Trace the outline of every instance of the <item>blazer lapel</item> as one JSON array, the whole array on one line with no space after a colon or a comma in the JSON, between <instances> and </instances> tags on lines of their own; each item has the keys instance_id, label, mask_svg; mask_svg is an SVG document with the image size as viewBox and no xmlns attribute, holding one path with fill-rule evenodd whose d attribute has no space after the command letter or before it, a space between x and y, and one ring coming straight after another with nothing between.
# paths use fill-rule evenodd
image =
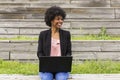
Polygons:
<instances>
[{"instance_id":1,"label":"blazer lapel","mask_svg":"<svg viewBox=\"0 0 120 80\"><path fill-rule=\"evenodd\" d=\"M51 29L48 30L47 39L47 48L49 48L45 50L49 50L47 52L47 56L50 56L51 48Z\"/></svg>"},{"instance_id":2,"label":"blazer lapel","mask_svg":"<svg viewBox=\"0 0 120 80\"><path fill-rule=\"evenodd\" d=\"M63 55L64 50L63 52L64 49L64 39L62 30L59 30L60 34L59 33L60 37L60 43L61 53L62 57Z\"/></svg>"},{"instance_id":3,"label":"blazer lapel","mask_svg":"<svg viewBox=\"0 0 120 80\"><path fill-rule=\"evenodd\" d=\"M65 41L63 40L65 40L63 35L64 35L63 31L60 29L59 31L60 35L59 33L60 39L60 43L61 55L64 56L64 51ZM47 52L47 56L50 56L51 50L51 29L49 29L48 32L47 36L47 40L46 45L47 43L47 49L45 50L49 50Z\"/></svg>"}]
</instances>

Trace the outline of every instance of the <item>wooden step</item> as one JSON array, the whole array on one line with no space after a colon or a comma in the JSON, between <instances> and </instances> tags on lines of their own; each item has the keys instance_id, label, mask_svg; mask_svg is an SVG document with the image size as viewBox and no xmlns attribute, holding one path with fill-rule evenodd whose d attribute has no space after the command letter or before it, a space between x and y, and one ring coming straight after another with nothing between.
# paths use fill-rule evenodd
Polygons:
<instances>
[{"instance_id":1,"label":"wooden step","mask_svg":"<svg viewBox=\"0 0 120 80\"><path fill-rule=\"evenodd\" d=\"M65 4L74 4L80 7L120 7L119 3L120 5L120 1L118 0L101 0L103 1L99 0L0 0L0 4L3 5L13 5L17 4L21 5L19 4L23 5L22 4L24 5L27 4L25 5L30 4L62 4L60 3Z\"/></svg>"},{"instance_id":2,"label":"wooden step","mask_svg":"<svg viewBox=\"0 0 120 80\"><path fill-rule=\"evenodd\" d=\"M119 62L120 58L120 49L119 44L120 46L120 40L106 40L108 41L102 40L82 40L78 41L72 41L72 54L73 58L75 61L88 60L118 60ZM27 61L32 60L38 60L37 55L37 47L38 43L37 39L36 41L30 41L32 40L28 41L28 40L23 41L11 40L12 41L7 40L5 41L0 41L0 57L1 59L12 60L23 60Z\"/></svg>"}]
</instances>

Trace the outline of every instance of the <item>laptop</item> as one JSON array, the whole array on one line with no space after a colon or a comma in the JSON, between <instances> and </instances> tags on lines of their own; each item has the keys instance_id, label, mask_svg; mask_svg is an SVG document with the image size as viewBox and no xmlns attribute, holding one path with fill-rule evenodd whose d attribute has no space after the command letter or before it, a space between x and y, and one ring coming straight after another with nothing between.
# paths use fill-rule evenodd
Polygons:
<instances>
[{"instance_id":1,"label":"laptop","mask_svg":"<svg viewBox=\"0 0 120 80\"><path fill-rule=\"evenodd\" d=\"M38 59L40 59L39 62L39 72L71 72L72 62L72 56L63 56L65 57L61 56L43 56Z\"/></svg>"}]
</instances>

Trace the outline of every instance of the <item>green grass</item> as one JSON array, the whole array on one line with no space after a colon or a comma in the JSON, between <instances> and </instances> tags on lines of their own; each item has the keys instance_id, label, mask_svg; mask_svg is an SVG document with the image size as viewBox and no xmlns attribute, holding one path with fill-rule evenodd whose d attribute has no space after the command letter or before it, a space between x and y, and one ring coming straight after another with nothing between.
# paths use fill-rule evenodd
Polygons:
<instances>
[{"instance_id":1,"label":"green grass","mask_svg":"<svg viewBox=\"0 0 120 80\"><path fill-rule=\"evenodd\" d=\"M93 73L97 74L102 73L120 73L120 62L110 61L86 61L82 63L74 63L72 66L72 70L71 74L93 74ZM0 74L18 74L33 75L37 75L38 73L38 64L36 63L27 63L23 62L11 61L6 61L0 60Z\"/></svg>"},{"instance_id":2,"label":"green grass","mask_svg":"<svg viewBox=\"0 0 120 80\"><path fill-rule=\"evenodd\" d=\"M87 35L85 36L72 36L72 40L120 40L120 36L105 36L93 35Z\"/></svg>"},{"instance_id":3,"label":"green grass","mask_svg":"<svg viewBox=\"0 0 120 80\"><path fill-rule=\"evenodd\" d=\"M112 36L107 34L107 30L106 27L101 27L101 30L98 34L94 35L96 34L91 34L80 36L81 35L75 36L72 35L71 39L74 40L120 40L120 35L118 36ZM8 38L0 38L0 40L38 40L38 37L34 37L22 36L16 36L18 37Z\"/></svg>"},{"instance_id":4,"label":"green grass","mask_svg":"<svg viewBox=\"0 0 120 80\"><path fill-rule=\"evenodd\" d=\"M23 36L16 36L18 37L6 38L0 38L0 40L38 40L38 38L37 37L33 37Z\"/></svg>"},{"instance_id":5,"label":"green grass","mask_svg":"<svg viewBox=\"0 0 120 80\"><path fill-rule=\"evenodd\" d=\"M110 74L115 73L120 73L120 62L110 61L86 61L83 63L81 63L73 64L72 68L73 66L72 72L73 74L77 73L78 74L87 74L85 73L90 74L99 74L102 73L100 74L108 73L108 74L112 73Z\"/></svg>"},{"instance_id":6,"label":"green grass","mask_svg":"<svg viewBox=\"0 0 120 80\"><path fill-rule=\"evenodd\" d=\"M103 35L104 36L98 35L86 35L82 36L72 36L71 39L74 40L120 40L120 36L115 36ZM8 38L0 38L0 40L36 40L37 42L38 38L39 37L35 37L21 36L16 36L18 37Z\"/></svg>"},{"instance_id":7,"label":"green grass","mask_svg":"<svg viewBox=\"0 0 120 80\"><path fill-rule=\"evenodd\" d=\"M22 63L24 62L20 63L22 62L12 61L6 61L0 60L0 74L20 74L33 75L38 74L38 64L34 63Z\"/></svg>"}]
</instances>

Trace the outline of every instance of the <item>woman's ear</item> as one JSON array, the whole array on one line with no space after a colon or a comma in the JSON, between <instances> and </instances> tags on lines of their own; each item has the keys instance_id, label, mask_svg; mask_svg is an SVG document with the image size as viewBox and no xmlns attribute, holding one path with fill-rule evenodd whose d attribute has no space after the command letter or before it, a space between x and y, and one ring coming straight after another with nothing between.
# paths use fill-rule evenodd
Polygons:
<instances>
[{"instance_id":1,"label":"woman's ear","mask_svg":"<svg viewBox=\"0 0 120 80\"><path fill-rule=\"evenodd\" d=\"M53 19L51 22L51 27L53 24Z\"/></svg>"}]
</instances>

